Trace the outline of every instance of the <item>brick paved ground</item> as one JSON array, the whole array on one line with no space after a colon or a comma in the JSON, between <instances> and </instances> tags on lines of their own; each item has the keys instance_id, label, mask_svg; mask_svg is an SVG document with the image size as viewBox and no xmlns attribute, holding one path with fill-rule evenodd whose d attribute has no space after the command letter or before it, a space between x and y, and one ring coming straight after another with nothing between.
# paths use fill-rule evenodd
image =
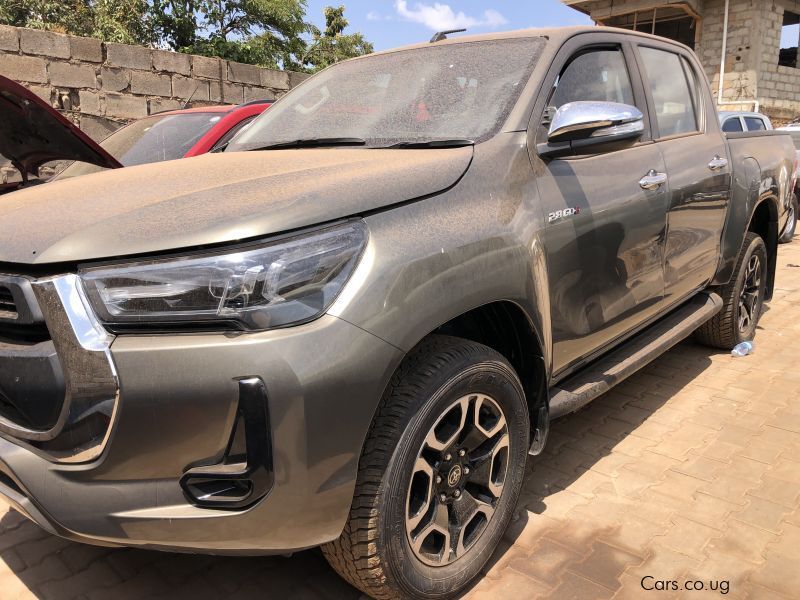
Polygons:
<instances>
[{"instance_id":1,"label":"brick paved ground","mask_svg":"<svg viewBox=\"0 0 800 600\"><path fill-rule=\"evenodd\" d=\"M556 423L546 454L532 462L517 517L483 579L466 596L471 600L510 598L708 598L723 595L718 591L642 592L642 577L671 581L729 582L728 598L800 598L800 371L795 366L800 353L800 241L780 249L778 289L758 332L756 354L738 359L686 342L578 414ZM105 599L146 598L288 598L356 599L360 595L339 580L317 552L305 552L290 558L215 558L129 550L112 550L74 544L49 536L13 512L0 508L0 599L7 600L20 597Z\"/></svg>"}]
</instances>

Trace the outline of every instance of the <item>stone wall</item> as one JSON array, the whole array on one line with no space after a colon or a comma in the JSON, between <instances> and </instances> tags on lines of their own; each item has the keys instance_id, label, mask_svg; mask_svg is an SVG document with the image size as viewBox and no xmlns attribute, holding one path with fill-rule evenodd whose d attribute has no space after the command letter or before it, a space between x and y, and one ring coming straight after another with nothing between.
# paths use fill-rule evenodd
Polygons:
<instances>
[{"instance_id":1,"label":"stone wall","mask_svg":"<svg viewBox=\"0 0 800 600\"><path fill-rule=\"evenodd\" d=\"M305 78L305 74L273 70L217 59L112 43L103 43L95 39L70 36L37 30L0 26L0 74L20 82L61 111L93 138L99 140L127 122L161 111L180 108L189 100L194 105L235 104L257 99L277 98Z\"/></svg>"}]
</instances>

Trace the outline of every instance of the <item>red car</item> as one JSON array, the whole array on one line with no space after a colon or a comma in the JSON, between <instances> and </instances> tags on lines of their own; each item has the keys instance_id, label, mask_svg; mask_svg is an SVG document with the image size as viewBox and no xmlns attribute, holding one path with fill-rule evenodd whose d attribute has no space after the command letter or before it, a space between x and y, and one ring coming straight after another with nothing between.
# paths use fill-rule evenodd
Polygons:
<instances>
[{"instance_id":1,"label":"red car","mask_svg":"<svg viewBox=\"0 0 800 600\"><path fill-rule=\"evenodd\" d=\"M25 181L29 176L37 177L39 168L47 162L61 160L76 161L57 176L58 180L107 169L190 157L223 149L232 137L270 106L273 101L261 100L235 106L214 106L162 112L138 120L114 132L99 144L95 142L62 115L33 93L16 82L0 76L0 157L5 157L19 170ZM20 182L0 186L0 193L19 187Z\"/></svg>"}]
</instances>

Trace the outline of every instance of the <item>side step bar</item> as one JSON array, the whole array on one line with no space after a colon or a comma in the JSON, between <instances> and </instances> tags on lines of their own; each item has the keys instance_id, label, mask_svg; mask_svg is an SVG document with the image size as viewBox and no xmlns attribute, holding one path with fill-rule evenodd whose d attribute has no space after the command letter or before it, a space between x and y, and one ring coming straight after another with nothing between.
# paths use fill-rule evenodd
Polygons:
<instances>
[{"instance_id":1,"label":"side step bar","mask_svg":"<svg viewBox=\"0 0 800 600\"><path fill-rule=\"evenodd\" d=\"M722 308L722 299L716 293L701 293L618 348L581 371L550 389L550 418L554 419L576 411L629 377L693 333L701 325L717 314Z\"/></svg>"}]
</instances>

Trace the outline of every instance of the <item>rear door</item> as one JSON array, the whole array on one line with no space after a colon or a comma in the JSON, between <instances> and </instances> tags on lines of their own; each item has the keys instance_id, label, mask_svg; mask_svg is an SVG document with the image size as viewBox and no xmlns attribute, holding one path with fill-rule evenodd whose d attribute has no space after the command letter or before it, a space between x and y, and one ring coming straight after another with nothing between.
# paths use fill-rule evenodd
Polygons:
<instances>
[{"instance_id":1,"label":"rear door","mask_svg":"<svg viewBox=\"0 0 800 600\"><path fill-rule=\"evenodd\" d=\"M593 354L604 351L655 314L663 298L664 285L662 268L667 206L666 185L643 188L643 178L652 172L663 175L665 167L661 154L647 131L641 140L618 150L591 155L545 158L533 154L536 178L547 224L544 233L549 285L553 342L553 372L557 377L577 368ZM646 100L629 44L625 37L607 34L579 35L565 45L557 56L533 115L531 130L537 136L529 148L536 148L535 141L546 141L548 117L558 108L573 101L610 101L636 106L647 115Z\"/></svg>"},{"instance_id":2,"label":"rear door","mask_svg":"<svg viewBox=\"0 0 800 600\"><path fill-rule=\"evenodd\" d=\"M637 55L645 84L654 136L666 164L669 186L669 207L664 261L665 305L673 305L708 284L716 271L722 230L729 200L731 178L727 146L720 130L714 107L709 105L710 94L701 88L701 79L697 64L688 52L671 45L647 42L637 44Z\"/></svg>"}]
</instances>

